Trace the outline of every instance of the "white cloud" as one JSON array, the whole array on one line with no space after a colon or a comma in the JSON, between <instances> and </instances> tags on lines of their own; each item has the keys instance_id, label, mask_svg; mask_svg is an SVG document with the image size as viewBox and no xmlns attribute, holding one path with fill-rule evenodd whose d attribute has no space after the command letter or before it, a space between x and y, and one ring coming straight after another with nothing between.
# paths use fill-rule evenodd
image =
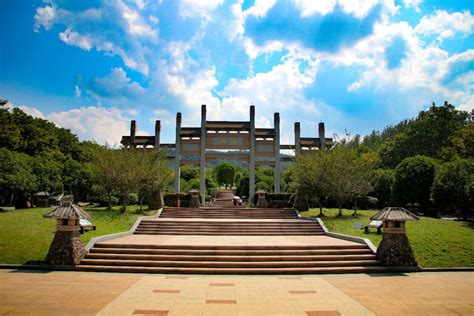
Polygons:
<instances>
[{"instance_id":1,"label":"white cloud","mask_svg":"<svg viewBox=\"0 0 474 316\"><path fill-rule=\"evenodd\" d=\"M468 35L472 34L474 26L474 16L467 10L460 12L449 13L443 10L438 10L432 15L424 16L414 30L419 34L426 36L437 36L437 40L440 44L445 39L454 37L457 33L461 33L463 37L467 37Z\"/></svg>"},{"instance_id":2,"label":"white cloud","mask_svg":"<svg viewBox=\"0 0 474 316\"><path fill-rule=\"evenodd\" d=\"M63 32L59 33L59 38L64 42L69 45L71 45L76 46L88 51L92 48L93 44L93 39L89 36L85 35L81 35L78 33L73 31L69 28L68 28Z\"/></svg>"},{"instance_id":3,"label":"white cloud","mask_svg":"<svg viewBox=\"0 0 474 316\"><path fill-rule=\"evenodd\" d=\"M416 12L420 12L419 6L423 0L403 0L403 3L405 8L409 8L413 7L414 8Z\"/></svg>"},{"instance_id":4,"label":"white cloud","mask_svg":"<svg viewBox=\"0 0 474 316\"><path fill-rule=\"evenodd\" d=\"M134 10L126 5L126 4L118 0L117 5L118 9L122 12L120 13L127 23L127 29L130 34L138 36L147 37L154 39L157 35L157 31L151 27L147 24L145 19L141 16L139 12ZM139 1L138 3L141 3L142 6L144 6L143 2Z\"/></svg>"},{"instance_id":5,"label":"white cloud","mask_svg":"<svg viewBox=\"0 0 474 316\"><path fill-rule=\"evenodd\" d=\"M27 114L32 116L33 117L38 118L45 119L45 117L43 113L39 110L37 108L21 105L17 107Z\"/></svg>"},{"instance_id":6,"label":"white cloud","mask_svg":"<svg viewBox=\"0 0 474 316\"><path fill-rule=\"evenodd\" d=\"M128 127L129 123L129 119L123 115L123 112L117 109L108 109L101 107L90 106L88 107L83 107L60 112L53 112L46 117L58 126L69 129L74 133L78 135L81 140L94 140L97 142L102 144L107 143L114 145L120 142L122 135L127 135L129 131Z\"/></svg>"},{"instance_id":7,"label":"white cloud","mask_svg":"<svg viewBox=\"0 0 474 316\"><path fill-rule=\"evenodd\" d=\"M197 1L193 0L180 0L179 7L179 14L181 18L194 18L197 16L203 17L209 20L213 11L219 6L223 3L223 0L201 0Z\"/></svg>"},{"instance_id":8,"label":"white cloud","mask_svg":"<svg viewBox=\"0 0 474 316\"><path fill-rule=\"evenodd\" d=\"M35 20L34 27L34 32L38 32L41 26L43 26L45 30L49 30L52 26L54 24L54 20L56 17L56 10L55 6L51 6L47 5L46 6L37 8L36 13L34 19Z\"/></svg>"},{"instance_id":9,"label":"white cloud","mask_svg":"<svg viewBox=\"0 0 474 316\"><path fill-rule=\"evenodd\" d=\"M34 30L38 32L42 26L47 31L55 25L65 28L57 34L61 40L69 45L76 46L87 51L94 49L109 55L117 55L121 57L126 66L143 74L148 75L150 67L155 55L155 50L151 49L158 41L158 29L152 26L154 19L148 23L149 14L145 14L130 7L121 0L115 1L104 1L100 7L74 11L61 8L56 5L48 5L38 8L34 20Z\"/></svg>"},{"instance_id":10,"label":"white cloud","mask_svg":"<svg viewBox=\"0 0 474 316\"><path fill-rule=\"evenodd\" d=\"M322 0L318 1L306 0L293 0L295 4L301 12L301 17L307 17L316 14L326 15L327 14L333 12L336 5L336 0Z\"/></svg>"}]
</instances>

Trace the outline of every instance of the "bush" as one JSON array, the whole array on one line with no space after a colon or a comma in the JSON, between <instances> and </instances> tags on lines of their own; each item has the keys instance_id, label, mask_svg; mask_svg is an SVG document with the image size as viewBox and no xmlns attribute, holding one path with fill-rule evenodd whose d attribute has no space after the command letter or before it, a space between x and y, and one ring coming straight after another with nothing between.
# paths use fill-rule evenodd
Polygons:
<instances>
[{"instance_id":1,"label":"bush","mask_svg":"<svg viewBox=\"0 0 474 316\"><path fill-rule=\"evenodd\" d=\"M395 176L392 191L394 201L401 206L404 206L409 203L419 203L422 210L427 210L430 203L430 194L435 174L435 161L431 158L423 156L416 156L412 157L406 158L395 168Z\"/></svg>"},{"instance_id":2,"label":"bush","mask_svg":"<svg viewBox=\"0 0 474 316\"><path fill-rule=\"evenodd\" d=\"M433 184L432 197L437 206L450 210L461 210L464 214L472 208L473 206L470 200L469 189L470 181L474 174L474 160L455 160L451 162L443 164L436 173L436 174Z\"/></svg>"}]
</instances>

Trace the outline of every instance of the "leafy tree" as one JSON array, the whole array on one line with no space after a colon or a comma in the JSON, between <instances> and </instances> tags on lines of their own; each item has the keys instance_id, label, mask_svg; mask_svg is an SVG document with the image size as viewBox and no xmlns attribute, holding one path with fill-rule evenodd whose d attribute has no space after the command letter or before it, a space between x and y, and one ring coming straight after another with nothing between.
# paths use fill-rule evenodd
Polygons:
<instances>
[{"instance_id":1,"label":"leafy tree","mask_svg":"<svg viewBox=\"0 0 474 316\"><path fill-rule=\"evenodd\" d=\"M213 169L216 181L221 186L225 186L226 188L232 186L234 182L235 173L237 168L235 164L227 162L219 162Z\"/></svg>"},{"instance_id":2,"label":"leafy tree","mask_svg":"<svg viewBox=\"0 0 474 316\"><path fill-rule=\"evenodd\" d=\"M432 195L434 202L440 207L453 210L462 210L465 218L467 217L467 212L473 207L472 200L469 195L469 188L470 182L474 174L474 160L459 160L461 159L443 164L437 171L433 182Z\"/></svg>"},{"instance_id":3,"label":"leafy tree","mask_svg":"<svg viewBox=\"0 0 474 316\"><path fill-rule=\"evenodd\" d=\"M434 104L426 111L421 111L416 119L408 124L403 130L392 137L380 148L380 155L384 166L392 168L394 167L405 158L417 155L422 155L430 157L440 157L440 149L448 145L450 137L463 127L467 125L468 113L464 111L459 111L452 105L447 102L442 106L437 106Z\"/></svg>"},{"instance_id":4,"label":"leafy tree","mask_svg":"<svg viewBox=\"0 0 474 316\"><path fill-rule=\"evenodd\" d=\"M63 190L62 173L60 164L53 160L49 159L44 156L40 156L33 159L32 170L37 179L37 191L47 191L51 193Z\"/></svg>"},{"instance_id":5,"label":"leafy tree","mask_svg":"<svg viewBox=\"0 0 474 316\"><path fill-rule=\"evenodd\" d=\"M374 197L378 199L378 206L381 208L389 206L389 203L391 198L392 186L394 179L394 174L392 170L386 169L377 169L374 173L373 191L369 194Z\"/></svg>"},{"instance_id":6,"label":"leafy tree","mask_svg":"<svg viewBox=\"0 0 474 316\"><path fill-rule=\"evenodd\" d=\"M460 157L465 158L474 158L474 124L469 124L469 125L455 132L453 136L449 140L452 147Z\"/></svg>"},{"instance_id":7,"label":"leafy tree","mask_svg":"<svg viewBox=\"0 0 474 316\"><path fill-rule=\"evenodd\" d=\"M63 165L62 174L64 189L68 192L73 193L75 201L85 200L89 199L92 187L94 174L91 164L84 164L76 161L72 159L68 159Z\"/></svg>"},{"instance_id":8,"label":"leafy tree","mask_svg":"<svg viewBox=\"0 0 474 316\"><path fill-rule=\"evenodd\" d=\"M238 184L237 183L236 194L238 196L244 197L249 197L249 177L247 176L243 176L240 180Z\"/></svg>"},{"instance_id":9,"label":"leafy tree","mask_svg":"<svg viewBox=\"0 0 474 316\"><path fill-rule=\"evenodd\" d=\"M13 205L15 198L28 198L32 192L36 190L37 186L37 180L32 171L32 162L30 157L24 154L11 151L4 148L0 148L0 189L4 196L4 198L9 205Z\"/></svg>"},{"instance_id":10,"label":"leafy tree","mask_svg":"<svg viewBox=\"0 0 474 316\"><path fill-rule=\"evenodd\" d=\"M327 198L332 198L337 202L339 209L339 216L342 216L342 203L365 195L372 190L370 179L371 174L370 171L372 167L368 161L357 154L357 151L344 143L339 143L330 150L316 151L306 156L302 155L295 170L295 177L297 193L308 196L315 195L321 202Z\"/></svg>"},{"instance_id":11,"label":"leafy tree","mask_svg":"<svg viewBox=\"0 0 474 316\"><path fill-rule=\"evenodd\" d=\"M431 158L424 156L416 156L412 157L406 158L396 167L392 194L395 202L401 205L405 205L409 203L418 203L423 210L426 210L430 200L430 193L435 174L435 161Z\"/></svg>"},{"instance_id":12,"label":"leafy tree","mask_svg":"<svg viewBox=\"0 0 474 316\"><path fill-rule=\"evenodd\" d=\"M200 179L199 168L195 168L191 166L187 165L186 165L180 168L180 178L186 181L189 181L193 179Z\"/></svg>"}]
</instances>

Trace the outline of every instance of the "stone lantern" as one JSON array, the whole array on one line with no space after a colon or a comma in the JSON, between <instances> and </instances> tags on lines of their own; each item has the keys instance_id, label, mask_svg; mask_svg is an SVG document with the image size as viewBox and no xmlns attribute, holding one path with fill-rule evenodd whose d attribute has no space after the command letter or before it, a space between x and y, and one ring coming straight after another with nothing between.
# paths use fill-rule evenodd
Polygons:
<instances>
[{"instance_id":1,"label":"stone lantern","mask_svg":"<svg viewBox=\"0 0 474 316\"><path fill-rule=\"evenodd\" d=\"M200 194L200 190L195 189L191 189L189 192L190 196L191 194L191 199L189 205L190 208L199 208L200 206L199 196Z\"/></svg>"},{"instance_id":2,"label":"stone lantern","mask_svg":"<svg viewBox=\"0 0 474 316\"><path fill-rule=\"evenodd\" d=\"M86 251L84 246L80 238L80 219L89 219L92 217L80 207L70 201L63 201L61 205L58 206L42 217L48 218L56 218L57 224L55 235L46 258L46 262L57 265L77 265L84 258Z\"/></svg>"},{"instance_id":3,"label":"stone lantern","mask_svg":"<svg viewBox=\"0 0 474 316\"><path fill-rule=\"evenodd\" d=\"M414 256L406 234L405 223L407 221L420 220L417 216L405 209L400 207L387 207L370 218L373 220L379 220L383 221L383 238L377 250L377 258L384 266L418 266Z\"/></svg>"},{"instance_id":4,"label":"stone lantern","mask_svg":"<svg viewBox=\"0 0 474 316\"><path fill-rule=\"evenodd\" d=\"M264 190L260 189L256 191L257 196L258 194L257 204L256 202L256 207L261 208L267 208L268 206L268 204L266 200L266 196L267 192Z\"/></svg>"}]
</instances>

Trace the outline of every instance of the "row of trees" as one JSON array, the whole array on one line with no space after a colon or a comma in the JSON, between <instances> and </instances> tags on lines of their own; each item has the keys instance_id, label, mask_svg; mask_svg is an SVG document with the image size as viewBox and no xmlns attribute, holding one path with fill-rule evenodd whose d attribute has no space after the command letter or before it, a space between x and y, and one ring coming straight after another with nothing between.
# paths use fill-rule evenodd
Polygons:
<instances>
[{"instance_id":1,"label":"row of trees","mask_svg":"<svg viewBox=\"0 0 474 316\"><path fill-rule=\"evenodd\" d=\"M466 213L474 208L473 198L474 176L474 124L469 123L467 112L459 111L447 102L442 106L433 105L426 111L422 111L414 120L405 120L394 126L388 127L381 133L375 131L363 139L357 135L352 138L348 136L329 150L317 151L297 158L296 162L290 170L293 185L299 201L311 200L320 205L336 202L341 211L341 204L351 202L357 209L357 200L366 195L372 201L376 201L379 207L394 205L404 206L416 204L422 212L435 215L439 209L446 211L458 210Z\"/></svg>"}]
</instances>

